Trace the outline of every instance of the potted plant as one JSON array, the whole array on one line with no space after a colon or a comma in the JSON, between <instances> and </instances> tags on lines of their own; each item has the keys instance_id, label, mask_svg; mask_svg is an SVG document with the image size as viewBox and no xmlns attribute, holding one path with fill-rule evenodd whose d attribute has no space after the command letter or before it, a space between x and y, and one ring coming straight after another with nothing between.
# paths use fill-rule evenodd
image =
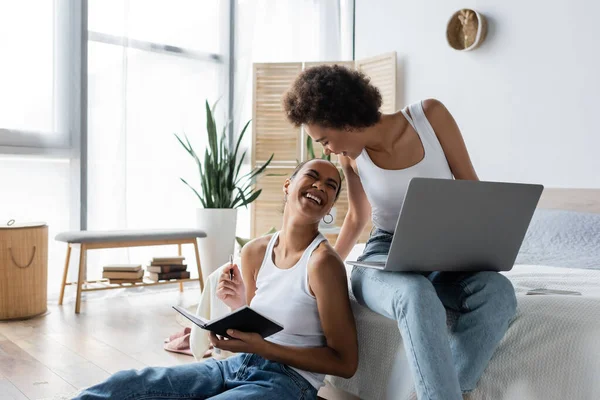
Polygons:
<instances>
[{"instance_id":1,"label":"potted plant","mask_svg":"<svg viewBox=\"0 0 600 400\"><path fill-rule=\"evenodd\" d=\"M228 260L230 254L234 253L236 227L237 219L237 208L246 207L258 198L262 190L253 188L257 178L262 174L273 159L273 154L262 166L253 168L248 172L240 174L247 150L238 158L239 148L250 121L246 123L238 137L235 147L231 147L226 135L227 123L219 136L214 117L214 109L216 105L211 108L206 101L206 129L208 137L208 145L205 150L203 160L193 147L185 134L181 137L175 134L178 141L195 162L199 179L199 186L198 190L184 179L180 178L182 182L190 188L201 203L196 212L197 227L205 231L208 236L199 241L199 249L201 253L203 276L208 278L209 274Z\"/></svg>"}]
</instances>

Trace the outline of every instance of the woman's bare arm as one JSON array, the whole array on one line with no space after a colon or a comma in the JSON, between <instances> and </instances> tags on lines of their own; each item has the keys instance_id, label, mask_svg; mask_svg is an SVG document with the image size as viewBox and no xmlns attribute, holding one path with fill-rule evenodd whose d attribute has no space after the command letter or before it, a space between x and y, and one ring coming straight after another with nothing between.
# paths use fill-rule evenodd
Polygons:
<instances>
[{"instance_id":1,"label":"woman's bare arm","mask_svg":"<svg viewBox=\"0 0 600 400\"><path fill-rule=\"evenodd\" d=\"M453 117L447 109L440 101L433 99L428 99L423 101L423 109L442 147L449 165L452 173L456 179L473 180L479 180L470 158L465 142L458 126Z\"/></svg>"},{"instance_id":2,"label":"woman's bare arm","mask_svg":"<svg viewBox=\"0 0 600 400\"><path fill-rule=\"evenodd\" d=\"M348 294L348 283L345 269L341 259L328 245L324 250L315 252L309 263L309 285L315 296L323 331L326 338L326 345L318 348L301 348L284 346L268 343L262 355L268 359L286 364L297 368L314 372L339 376L346 378L353 376L357 368L358 362L358 349L356 328Z\"/></svg>"},{"instance_id":3,"label":"woman's bare arm","mask_svg":"<svg viewBox=\"0 0 600 400\"><path fill-rule=\"evenodd\" d=\"M335 244L335 249L340 256L342 260L345 260L357 241L364 228L370 219L371 211L371 207L359 177L352 167L352 162L348 157L340 156L339 158L342 166L347 184L348 202L348 211Z\"/></svg>"}]
</instances>

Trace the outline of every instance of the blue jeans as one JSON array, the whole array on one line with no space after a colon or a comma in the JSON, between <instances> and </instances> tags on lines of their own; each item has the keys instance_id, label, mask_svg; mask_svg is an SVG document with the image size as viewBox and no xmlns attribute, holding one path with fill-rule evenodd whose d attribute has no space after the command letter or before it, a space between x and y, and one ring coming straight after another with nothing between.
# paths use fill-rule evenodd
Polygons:
<instances>
[{"instance_id":1,"label":"blue jeans","mask_svg":"<svg viewBox=\"0 0 600 400\"><path fill-rule=\"evenodd\" d=\"M270 361L254 354L240 354L224 360L216 361L212 359L200 362L170 367L156 367L146 368L139 371L133 370L120 371L103 382L81 392L75 399L114 399L122 400L139 399L150 400L183 399L210 399L221 400L246 399L276 400L287 399L317 399L317 391L308 381L286 365Z\"/></svg>"},{"instance_id":2,"label":"blue jeans","mask_svg":"<svg viewBox=\"0 0 600 400\"><path fill-rule=\"evenodd\" d=\"M496 272L439 272L423 273L389 272L355 266L351 275L352 289L357 301L383 316L397 320L419 400L449 400L462 399L462 393L473 390L507 329L516 312L516 298L513 286L507 278ZM387 257L393 234L375 228L359 260L381 261ZM447 325L446 309L455 311L459 316L449 331Z\"/></svg>"}]
</instances>

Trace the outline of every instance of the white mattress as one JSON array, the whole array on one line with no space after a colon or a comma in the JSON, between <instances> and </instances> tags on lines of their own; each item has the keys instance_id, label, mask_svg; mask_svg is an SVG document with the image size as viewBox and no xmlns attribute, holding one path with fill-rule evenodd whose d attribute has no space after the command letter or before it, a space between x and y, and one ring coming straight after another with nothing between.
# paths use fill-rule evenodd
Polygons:
<instances>
[{"instance_id":1,"label":"white mattress","mask_svg":"<svg viewBox=\"0 0 600 400\"><path fill-rule=\"evenodd\" d=\"M469 395L471 400L529 400L600 399L600 271L525 265L518 265L505 274L514 284L518 298L517 315L487 368L476 390ZM412 383L401 340L395 321L387 319L359 305L353 299L353 303L359 338L359 369L353 378L348 380L335 377L327 377L333 385L356 395L363 399L404 399L412 389ZM546 295L534 296L525 294L527 290L541 287L580 291L582 296Z\"/></svg>"}]
</instances>

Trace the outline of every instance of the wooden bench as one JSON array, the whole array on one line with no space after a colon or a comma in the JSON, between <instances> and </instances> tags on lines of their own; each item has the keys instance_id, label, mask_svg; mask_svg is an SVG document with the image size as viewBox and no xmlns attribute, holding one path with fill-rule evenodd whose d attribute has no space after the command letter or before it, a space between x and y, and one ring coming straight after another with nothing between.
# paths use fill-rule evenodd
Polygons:
<instances>
[{"instance_id":1,"label":"wooden bench","mask_svg":"<svg viewBox=\"0 0 600 400\"><path fill-rule=\"evenodd\" d=\"M199 253L197 239L206 237L206 232L195 229L179 229L175 230L134 230L112 231L80 231L64 232L57 235L55 240L68 243L67 252L58 305L63 303L65 287L69 285L77 285L75 313L80 313L81 292L102 290L176 283L180 283L180 291L183 291L183 282L199 280L201 292L204 286ZM178 245L178 254L181 255L183 244L193 244L198 272L198 278L182 279L164 281L115 284L109 284L107 279L92 281L83 281L87 271L86 256L88 250L130 247L168 245ZM71 252L72 247L80 246L78 278L77 282L67 282L67 277ZM90 287L90 284L101 284L101 287Z\"/></svg>"}]
</instances>

